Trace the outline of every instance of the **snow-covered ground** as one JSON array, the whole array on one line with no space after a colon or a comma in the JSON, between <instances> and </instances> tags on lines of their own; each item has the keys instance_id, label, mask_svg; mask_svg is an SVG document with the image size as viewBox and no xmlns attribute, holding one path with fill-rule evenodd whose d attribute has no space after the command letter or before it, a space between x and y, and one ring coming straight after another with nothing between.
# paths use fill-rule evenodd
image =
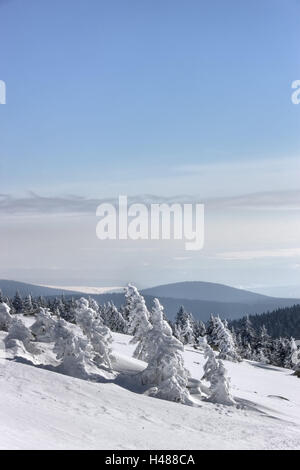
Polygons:
<instances>
[{"instance_id":1,"label":"snow-covered ground","mask_svg":"<svg viewBox=\"0 0 300 470\"><path fill-rule=\"evenodd\" d=\"M90 382L70 377L33 365L25 359L14 359L7 353L0 361L0 449L197 449L300 449L300 380L291 375L291 371L247 361L238 364L224 361L231 378L233 394L239 404L238 408L212 404L195 399L195 407L190 407L142 395L136 385L134 374L145 367L145 363L132 358L133 346L129 344L130 336L113 333L114 367L119 373L117 377L101 383ZM201 352L187 346L185 353L185 364L194 378L202 378L204 358ZM55 362L48 345L40 344L44 351L39 359L41 363ZM0 332L0 342L6 334Z\"/></svg>"}]
</instances>

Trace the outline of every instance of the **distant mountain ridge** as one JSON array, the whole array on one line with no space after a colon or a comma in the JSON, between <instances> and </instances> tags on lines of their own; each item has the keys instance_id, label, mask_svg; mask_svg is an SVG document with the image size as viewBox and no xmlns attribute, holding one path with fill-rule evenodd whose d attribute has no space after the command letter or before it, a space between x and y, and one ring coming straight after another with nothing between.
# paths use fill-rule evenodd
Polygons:
<instances>
[{"instance_id":1,"label":"distant mountain ridge","mask_svg":"<svg viewBox=\"0 0 300 470\"><path fill-rule=\"evenodd\" d=\"M15 295L16 291L18 291L22 297L32 293L33 296L58 296L63 294L66 295L78 295L78 292L75 291L65 290L61 288L53 288L26 283L17 281L9 280L0 280L0 288L5 296L11 297Z\"/></svg>"},{"instance_id":2,"label":"distant mountain ridge","mask_svg":"<svg viewBox=\"0 0 300 470\"><path fill-rule=\"evenodd\" d=\"M151 288L143 289L142 293L147 295L172 298L185 298L191 300L199 300L223 302L232 302L251 303L265 301L271 297L249 291L228 286L221 284L197 281L188 281L186 282L181 282L170 284L156 286Z\"/></svg>"}]
</instances>

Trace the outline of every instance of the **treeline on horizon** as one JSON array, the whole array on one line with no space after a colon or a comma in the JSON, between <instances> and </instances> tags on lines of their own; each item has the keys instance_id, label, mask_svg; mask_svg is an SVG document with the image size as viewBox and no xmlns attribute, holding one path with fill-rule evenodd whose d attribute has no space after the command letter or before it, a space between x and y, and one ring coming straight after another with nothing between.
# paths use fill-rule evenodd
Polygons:
<instances>
[{"instance_id":1,"label":"treeline on horizon","mask_svg":"<svg viewBox=\"0 0 300 470\"><path fill-rule=\"evenodd\" d=\"M296 304L290 307L279 308L273 311L260 314L248 315L250 321L254 330L258 333L263 326L267 329L269 335L274 338L285 337L291 336L297 339L300 339L300 304ZM244 317L236 320L230 321L230 327L233 327L237 331L241 329L246 317L245 315Z\"/></svg>"}]
</instances>

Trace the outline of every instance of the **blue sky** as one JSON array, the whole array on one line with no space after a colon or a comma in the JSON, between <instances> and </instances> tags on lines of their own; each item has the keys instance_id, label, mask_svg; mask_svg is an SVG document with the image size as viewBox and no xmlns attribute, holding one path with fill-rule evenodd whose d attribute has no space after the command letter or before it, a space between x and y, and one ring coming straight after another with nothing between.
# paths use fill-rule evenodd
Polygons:
<instances>
[{"instance_id":1,"label":"blue sky","mask_svg":"<svg viewBox=\"0 0 300 470\"><path fill-rule=\"evenodd\" d=\"M125 178L130 174L139 177L166 171L172 166L220 161L279 158L297 155L300 147L299 126L299 108L290 105L291 82L300 76L299 53L299 1L266 0L250 2L230 1L106 1L56 0L49 2L11 0L1 3L1 78L7 82L7 105L0 108L1 147L1 175L5 190L54 189L49 177L67 188L77 182L82 183L82 193L89 193L89 181L94 183L107 177L117 181L116 171ZM175 189L170 185L170 194Z\"/></svg>"},{"instance_id":2,"label":"blue sky","mask_svg":"<svg viewBox=\"0 0 300 470\"><path fill-rule=\"evenodd\" d=\"M300 0L209 1L193 0L106 0L54 0L41 2L37 0L0 0L0 78L7 84L7 105L0 105L0 165L1 193L25 198L29 190L44 196L64 197L69 194L92 198L114 197L121 193L132 195L148 193L172 197L178 194L189 194L198 198L235 197L244 194L295 190L299 189L300 121L300 107L291 103L291 82L300 78L299 26ZM297 240L272 240L279 250L300 246ZM5 265L16 276L18 266L7 259ZM243 250L260 249L249 239ZM231 280L226 267L221 281ZM153 274L144 281L152 284L157 276ZM290 222L295 221L299 213L292 213ZM279 226L282 219L274 219L274 226ZM267 238L262 249L268 249ZM44 259L42 269L49 262ZM289 282L295 274L291 270ZM195 278L198 272L191 269Z\"/></svg>"}]
</instances>

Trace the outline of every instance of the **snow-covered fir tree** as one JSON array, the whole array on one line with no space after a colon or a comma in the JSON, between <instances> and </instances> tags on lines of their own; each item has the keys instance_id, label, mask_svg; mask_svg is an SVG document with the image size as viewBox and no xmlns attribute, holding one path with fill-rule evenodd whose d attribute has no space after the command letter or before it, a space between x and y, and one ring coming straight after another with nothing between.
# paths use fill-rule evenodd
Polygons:
<instances>
[{"instance_id":1,"label":"snow-covered fir tree","mask_svg":"<svg viewBox=\"0 0 300 470\"><path fill-rule=\"evenodd\" d=\"M231 394L230 387L230 382L227 376L227 373L222 361L216 358L214 352L210 346L206 343L205 350L205 357L207 360L204 366L204 374L202 378L210 383L209 394L208 398L206 400L210 402L215 403L226 405L234 405L235 402Z\"/></svg>"},{"instance_id":2,"label":"snow-covered fir tree","mask_svg":"<svg viewBox=\"0 0 300 470\"><path fill-rule=\"evenodd\" d=\"M92 357L93 353L92 348L88 340L82 337L76 336L66 321L62 319L59 319L55 326L55 340L54 351L56 354L56 358L61 362L57 369L63 373L78 378L86 379L90 377L89 369L92 365Z\"/></svg>"},{"instance_id":3,"label":"snow-covered fir tree","mask_svg":"<svg viewBox=\"0 0 300 470\"><path fill-rule=\"evenodd\" d=\"M61 317L61 312L65 311L64 310L64 306L63 299L61 298L56 297L53 302L51 306L52 313L58 317Z\"/></svg>"},{"instance_id":4,"label":"snow-covered fir tree","mask_svg":"<svg viewBox=\"0 0 300 470\"><path fill-rule=\"evenodd\" d=\"M184 324L181 328L180 336L180 340L184 343L182 344L192 344L195 342L195 338L193 326L191 322L190 318L187 318Z\"/></svg>"},{"instance_id":5,"label":"snow-covered fir tree","mask_svg":"<svg viewBox=\"0 0 300 470\"><path fill-rule=\"evenodd\" d=\"M47 306L47 303L46 299L42 296L40 296L37 298L38 306L44 308L48 307Z\"/></svg>"},{"instance_id":6,"label":"snow-covered fir tree","mask_svg":"<svg viewBox=\"0 0 300 470\"><path fill-rule=\"evenodd\" d=\"M8 334L5 339L5 343L7 348L12 348L17 347L21 344L25 349L27 351L32 354L39 354L39 348L33 343L34 337L30 329L23 323L21 319L13 317L9 327Z\"/></svg>"},{"instance_id":7,"label":"snow-covered fir tree","mask_svg":"<svg viewBox=\"0 0 300 470\"><path fill-rule=\"evenodd\" d=\"M284 361L284 367L288 368L293 369L298 362L299 358L297 345L296 344L294 338L286 338L285 343L286 349L286 353Z\"/></svg>"},{"instance_id":8,"label":"snow-covered fir tree","mask_svg":"<svg viewBox=\"0 0 300 470\"><path fill-rule=\"evenodd\" d=\"M276 338L273 343L273 347L272 364L273 364L279 367L283 367L293 368L292 357L295 353L295 346L294 340L292 341L288 338Z\"/></svg>"},{"instance_id":9,"label":"snow-covered fir tree","mask_svg":"<svg viewBox=\"0 0 300 470\"><path fill-rule=\"evenodd\" d=\"M247 359L254 359L255 357L255 353L253 352L253 348L254 350L257 339L257 337L255 331L249 318L249 316L247 316L243 319L240 331L240 335L241 341L240 347L242 356L243 357ZM251 355L250 357L250 353L251 351Z\"/></svg>"},{"instance_id":10,"label":"snow-covered fir tree","mask_svg":"<svg viewBox=\"0 0 300 470\"><path fill-rule=\"evenodd\" d=\"M45 308L41 307L39 311L36 316L36 320L31 327L31 331L38 342L50 342L54 341L55 337L54 333L56 322L55 318L51 314L50 310Z\"/></svg>"},{"instance_id":11,"label":"snow-covered fir tree","mask_svg":"<svg viewBox=\"0 0 300 470\"><path fill-rule=\"evenodd\" d=\"M253 358L258 361L267 364L271 362L272 350L272 341L267 331L265 326L263 325L260 329L259 333L257 335L255 345L254 344Z\"/></svg>"},{"instance_id":12,"label":"snow-covered fir tree","mask_svg":"<svg viewBox=\"0 0 300 470\"><path fill-rule=\"evenodd\" d=\"M108 303L103 310L102 315L105 325L109 327L112 331L116 332L125 333L127 332L127 324L122 314L117 308L114 304L113 302L108 302Z\"/></svg>"},{"instance_id":13,"label":"snow-covered fir tree","mask_svg":"<svg viewBox=\"0 0 300 470\"><path fill-rule=\"evenodd\" d=\"M80 298L76 303L76 307L75 312L76 322L80 327L90 343L93 349L92 358L95 364L99 367L105 367L111 370L112 366L111 362L113 358L111 348L112 338L111 333L109 328L103 324L101 319L98 315L96 311L89 306L89 301L84 298Z\"/></svg>"},{"instance_id":14,"label":"snow-covered fir tree","mask_svg":"<svg viewBox=\"0 0 300 470\"><path fill-rule=\"evenodd\" d=\"M197 340L200 337L204 337L206 334L206 328L204 323L200 320L194 322L194 336Z\"/></svg>"},{"instance_id":15,"label":"snow-covered fir tree","mask_svg":"<svg viewBox=\"0 0 300 470\"><path fill-rule=\"evenodd\" d=\"M8 331L11 323L12 321L12 317L10 313L10 308L5 302L1 302L0 305L0 331L2 330L4 331Z\"/></svg>"},{"instance_id":16,"label":"snow-covered fir tree","mask_svg":"<svg viewBox=\"0 0 300 470\"><path fill-rule=\"evenodd\" d=\"M218 315L215 319L215 328L214 332L215 338L215 343L219 351L219 359L223 359L228 360L235 362L241 361L241 358L238 353L231 333L228 328L228 324L222 321Z\"/></svg>"},{"instance_id":17,"label":"snow-covered fir tree","mask_svg":"<svg viewBox=\"0 0 300 470\"><path fill-rule=\"evenodd\" d=\"M32 314L33 312L33 307L31 294L28 294L25 298L23 302L23 313L26 314Z\"/></svg>"},{"instance_id":18,"label":"snow-covered fir tree","mask_svg":"<svg viewBox=\"0 0 300 470\"><path fill-rule=\"evenodd\" d=\"M151 330L152 326L150 322L150 316L145 303L144 297L140 294L135 286L129 284L127 288L125 296L127 305L129 310L128 325L128 333L134 336L133 337L130 343L137 344L137 346L134 352L134 357L141 360L147 361L149 352L148 349L148 332Z\"/></svg>"},{"instance_id":19,"label":"snow-covered fir tree","mask_svg":"<svg viewBox=\"0 0 300 470\"><path fill-rule=\"evenodd\" d=\"M147 331L148 355L148 366L141 374L141 378L142 384L150 387L147 391L148 395L163 399L186 404L192 404L187 387L189 374L184 367L182 353L184 349L182 343L172 335L172 330L163 317L163 308L158 299L154 299L154 307L152 311L152 320L153 328Z\"/></svg>"},{"instance_id":20,"label":"snow-covered fir tree","mask_svg":"<svg viewBox=\"0 0 300 470\"><path fill-rule=\"evenodd\" d=\"M202 347L204 350L204 356L206 360L206 361L203 367L204 373L202 379L211 382L213 377L216 372L218 365L215 354L213 350L207 342L206 338L201 338L200 343Z\"/></svg>"},{"instance_id":21,"label":"snow-covered fir tree","mask_svg":"<svg viewBox=\"0 0 300 470\"><path fill-rule=\"evenodd\" d=\"M23 306L23 301L21 297L21 296L18 291L17 291L12 302L15 312L15 313L19 314L23 312L24 304Z\"/></svg>"},{"instance_id":22,"label":"snow-covered fir tree","mask_svg":"<svg viewBox=\"0 0 300 470\"><path fill-rule=\"evenodd\" d=\"M75 315L76 303L73 297L67 300L63 297L62 296L63 308L60 312L60 317L66 321L70 323L75 323Z\"/></svg>"},{"instance_id":23,"label":"snow-covered fir tree","mask_svg":"<svg viewBox=\"0 0 300 470\"><path fill-rule=\"evenodd\" d=\"M232 405L237 404L232 396L230 388L230 382L227 376L227 372L222 361L218 359L218 366L216 371L212 378L210 390L211 393L207 399L207 401L220 404L227 405Z\"/></svg>"},{"instance_id":24,"label":"snow-covered fir tree","mask_svg":"<svg viewBox=\"0 0 300 470\"><path fill-rule=\"evenodd\" d=\"M99 312L99 305L95 299L90 296L88 298L89 307L93 310L98 314Z\"/></svg>"},{"instance_id":25,"label":"snow-covered fir tree","mask_svg":"<svg viewBox=\"0 0 300 470\"><path fill-rule=\"evenodd\" d=\"M209 319L206 325L206 338L208 343L213 349L217 349L217 342L218 340L216 332L217 330L217 322L216 317L215 317L211 314Z\"/></svg>"},{"instance_id":26,"label":"snow-covered fir tree","mask_svg":"<svg viewBox=\"0 0 300 470\"><path fill-rule=\"evenodd\" d=\"M174 335L184 344L190 344L195 342L195 334L194 327L195 321L192 314L186 311L182 305L178 310L176 317L174 327Z\"/></svg>"}]
</instances>

